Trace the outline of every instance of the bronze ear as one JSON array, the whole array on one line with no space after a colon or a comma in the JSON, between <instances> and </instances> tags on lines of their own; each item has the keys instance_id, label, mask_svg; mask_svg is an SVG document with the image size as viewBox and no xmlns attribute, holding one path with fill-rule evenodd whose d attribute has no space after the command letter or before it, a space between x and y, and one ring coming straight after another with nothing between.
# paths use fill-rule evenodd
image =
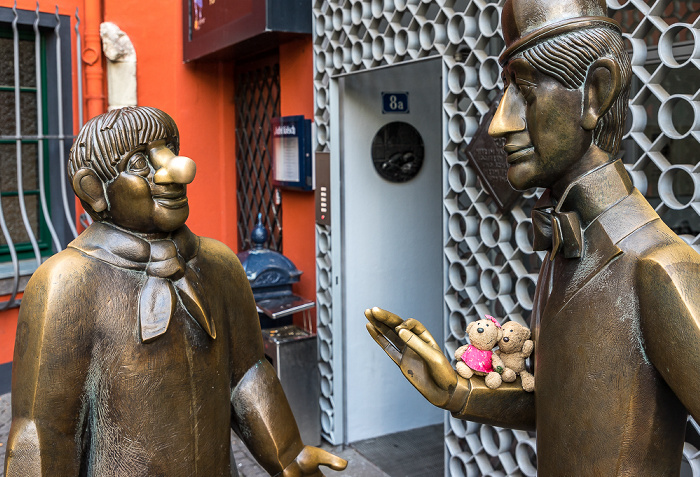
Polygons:
<instances>
[{"instance_id":1,"label":"bronze ear","mask_svg":"<svg viewBox=\"0 0 700 477\"><path fill-rule=\"evenodd\" d=\"M609 58L600 58L593 63L589 69L587 77L584 85L582 127L587 130L593 130L597 125L599 119L605 115L612 106L617 98L622 87L622 83L620 67L615 61Z\"/></svg>"},{"instance_id":2,"label":"bronze ear","mask_svg":"<svg viewBox=\"0 0 700 477\"><path fill-rule=\"evenodd\" d=\"M92 169L86 168L82 168L77 171L73 177L73 181L72 185L75 193L83 203L91 207L94 212L99 213L108 209L108 203L102 180L97 175Z\"/></svg>"}]
</instances>

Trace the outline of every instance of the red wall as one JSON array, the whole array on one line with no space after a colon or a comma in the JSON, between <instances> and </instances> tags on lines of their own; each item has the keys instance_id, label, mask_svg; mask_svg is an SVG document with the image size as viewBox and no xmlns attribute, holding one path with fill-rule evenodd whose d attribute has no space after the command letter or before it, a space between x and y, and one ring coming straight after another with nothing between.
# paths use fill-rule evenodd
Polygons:
<instances>
[{"instance_id":1,"label":"red wall","mask_svg":"<svg viewBox=\"0 0 700 477\"><path fill-rule=\"evenodd\" d=\"M197 62L184 64L182 60L182 3L171 0L150 0L145 8L143 0L59 0L59 13L73 16L77 6L83 14L86 2L101 2L103 6L103 20L115 23L129 36L136 50L137 64L138 104L160 108L170 114L179 126L181 141L181 154L193 158L197 164L197 178L187 187L190 200L190 217L187 224L196 234L220 240L233 249L238 250L236 195L234 81L234 62ZM309 299L315 299L315 245L313 192L283 191L283 251L304 273L299 284L295 285L295 292ZM302 115L313 119L313 78L312 45L310 37L280 46L281 115ZM11 360L17 316L17 309L0 313L0 364ZM35 0L18 0L18 8L34 10ZM54 4L42 3L42 10L53 12ZM0 6L12 6L13 0L0 0ZM74 116L77 130L77 99Z\"/></svg>"},{"instance_id":2,"label":"red wall","mask_svg":"<svg viewBox=\"0 0 700 477\"><path fill-rule=\"evenodd\" d=\"M315 300L316 293L315 242L315 213L314 194L310 192L300 192L286 190L282 191L283 216L283 252L300 270L304 272L299 283L295 285L295 293L308 299ZM313 66L312 39L308 38L298 40L281 45L279 52L280 64L281 116L302 115L309 119L314 118L313 86ZM295 324L302 326L301 316L295 316ZM315 325L315 310L312 317Z\"/></svg>"},{"instance_id":3,"label":"red wall","mask_svg":"<svg viewBox=\"0 0 700 477\"><path fill-rule=\"evenodd\" d=\"M182 4L172 0L149 0L147 7L142 0L104 0L104 20L117 24L130 38L135 48L137 56L138 105L158 107L171 115L178 125L181 138L181 154L193 158L197 164L197 174L193 183L187 187L190 200L190 217L187 224L196 234L216 238L235 250L237 246L237 219L235 189L235 114L233 100L233 68L230 63L218 62L184 64L182 60Z\"/></svg>"}]
</instances>

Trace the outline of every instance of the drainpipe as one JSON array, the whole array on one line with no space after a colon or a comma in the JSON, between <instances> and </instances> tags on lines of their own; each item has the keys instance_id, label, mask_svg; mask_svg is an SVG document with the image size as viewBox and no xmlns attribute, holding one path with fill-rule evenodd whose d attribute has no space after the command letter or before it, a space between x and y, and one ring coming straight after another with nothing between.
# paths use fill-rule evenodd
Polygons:
<instances>
[{"instance_id":1,"label":"drainpipe","mask_svg":"<svg viewBox=\"0 0 700 477\"><path fill-rule=\"evenodd\" d=\"M85 85L86 119L89 119L105 112L103 84L103 78L104 76L101 59L101 50L99 29L102 22L103 13L102 8L102 0L85 0L85 46L82 53L82 59L85 64Z\"/></svg>"},{"instance_id":2,"label":"drainpipe","mask_svg":"<svg viewBox=\"0 0 700 477\"><path fill-rule=\"evenodd\" d=\"M137 105L136 55L134 47L129 37L115 23L105 22L100 25L100 35L102 39L103 51L107 59L108 110Z\"/></svg>"}]
</instances>

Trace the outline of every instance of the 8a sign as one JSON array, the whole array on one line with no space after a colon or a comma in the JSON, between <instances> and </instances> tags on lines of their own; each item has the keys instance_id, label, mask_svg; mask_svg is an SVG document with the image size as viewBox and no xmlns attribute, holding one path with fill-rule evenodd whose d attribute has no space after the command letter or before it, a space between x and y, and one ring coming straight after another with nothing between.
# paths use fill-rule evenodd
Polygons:
<instances>
[{"instance_id":1,"label":"8a sign","mask_svg":"<svg viewBox=\"0 0 700 477\"><path fill-rule=\"evenodd\" d=\"M402 113L404 114L409 113L409 92L382 92L382 114L393 113Z\"/></svg>"}]
</instances>

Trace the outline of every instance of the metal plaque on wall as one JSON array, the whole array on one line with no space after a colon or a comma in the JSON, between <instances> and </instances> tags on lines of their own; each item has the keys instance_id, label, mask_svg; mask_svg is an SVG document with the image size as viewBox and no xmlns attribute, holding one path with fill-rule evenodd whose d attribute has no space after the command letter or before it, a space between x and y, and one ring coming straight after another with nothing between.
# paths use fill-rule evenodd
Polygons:
<instances>
[{"instance_id":1,"label":"metal plaque on wall","mask_svg":"<svg viewBox=\"0 0 700 477\"><path fill-rule=\"evenodd\" d=\"M378 174L387 181L398 183L407 182L415 177L421 169L424 157L424 143L420 134L411 124L396 121L386 124L379 129L372 142L371 153L373 164Z\"/></svg>"},{"instance_id":2,"label":"metal plaque on wall","mask_svg":"<svg viewBox=\"0 0 700 477\"><path fill-rule=\"evenodd\" d=\"M520 192L513 189L507 179L507 156L502 147L506 141L502 138L495 139L488 135L488 130L499 101L495 101L488 113L483 118L471 142L466 146L465 151L466 158L476 171L485 190L492 196L500 211L504 213L510 211L516 199L520 196Z\"/></svg>"}]
</instances>

